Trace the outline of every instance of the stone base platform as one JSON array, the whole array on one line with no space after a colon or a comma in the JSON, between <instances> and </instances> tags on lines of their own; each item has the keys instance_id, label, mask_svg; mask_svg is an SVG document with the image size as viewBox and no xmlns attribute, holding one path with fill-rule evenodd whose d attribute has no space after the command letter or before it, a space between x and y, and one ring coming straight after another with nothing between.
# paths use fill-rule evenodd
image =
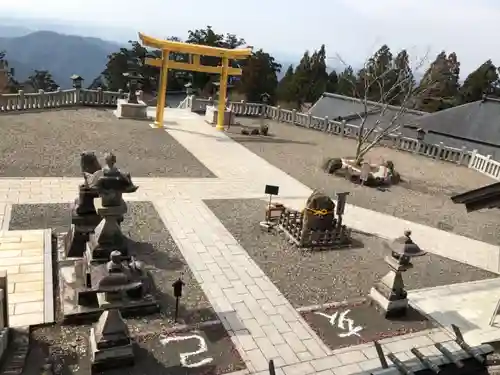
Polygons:
<instances>
[{"instance_id":1,"label":"stone base platform","mask_svg":"<svg viewBox=\"0 0 500 375\"><path fill-rule=\"evenodd\" d=\"M97 296L95 306L87 307L78 305L78 297L77 295L79 287L76 286L75 263L79 260L67 259L59 262L59 292L61 303L61 308L64 322L68 324L90 322L96 322L103 311L113 309L119 309L123 317L134 316L139 316L151 314L159 312L160 308L158 303L154 297L148 297L140 301L134 301L130 300L124 303L116 304L108 304L100 305Z\"/></svg>"},{"instance_id":2,"label":"stone base platform","mask_svg":"<svg viewBox=\"0 0 500 375\"><path fill-rule=\"evenodd\" d=\"M0 231L0 271L6 272L7 276L8 290L7 297L9 321L9 327L21 327L54 322L54 302L52 256L51 230L21 230L17 231Z\"/></svg>"},{"instance_id":3,"label":"stone base platform","mask_svg":"<svg viewBox=\"0 0 500 375\"><path fill-rule=\"evenodd\" d=\"M117 104L117 109L113 112L115 116L119 118L130 119L144 120L148 120L147 108L148 108L147 104L142 101L138 101L138 103L130 103L125 99L118 99Z\"/></svg>"}]
</instances>

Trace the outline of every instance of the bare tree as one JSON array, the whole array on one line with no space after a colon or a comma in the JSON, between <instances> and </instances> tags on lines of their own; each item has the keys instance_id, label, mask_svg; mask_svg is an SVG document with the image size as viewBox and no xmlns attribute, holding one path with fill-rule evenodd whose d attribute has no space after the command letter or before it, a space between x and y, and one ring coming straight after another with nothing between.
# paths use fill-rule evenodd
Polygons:
<instances>
[{"instance_id":1,"label":"bare tree","mask_svg":"<svg viewBox=\"0 0 500 375\"><path fill-rule=\"evenodd\" d=\"M399 131L404 120L404 116L414 105L416 98L421 96L434 85L429 83L423 87L417 85L414 79L415 73L421 69L428 60L426 55L414 64L407 63L407 68L395 67L394 63L389 67L377 72L378 69L373 69L373 60L367 59L362 70L364 74L355 82L351 82L353 96L358 98L363 107L358 114L360 122L356 137L357 141L354 164L360 165L365 155L386 137ZM378 116L377 120L371 125L367 123L368 116L374 116ZM379 99L375 101L370 100L370 94L376 92ZM398 106L390 105L398 98ZM336 57L347 66L340 56Z\"/></svg>"}]
</instances>

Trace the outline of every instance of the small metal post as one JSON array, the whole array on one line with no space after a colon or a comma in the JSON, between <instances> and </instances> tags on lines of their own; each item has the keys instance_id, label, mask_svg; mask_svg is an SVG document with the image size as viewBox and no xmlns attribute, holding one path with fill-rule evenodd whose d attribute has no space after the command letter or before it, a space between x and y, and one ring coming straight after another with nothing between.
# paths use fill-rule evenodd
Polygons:
<instances>
[{"instance_id":1,"label":"small metal post","mask_svg":"<svg viewBox=\"0 0 500 375\"><path fill-rule=\"evenodd\" d=\"M182 275L172 284L174 291L174 296L176 299L175 311L174 316L174 322L177 322L180 298L182 297L182 293L183 287L185 284L182 279Z\"/></svg>"},{"instance_id":2,"label":"small metal post","mask_svg":"<svg viewBox=\"0 0 500 375\"><path fill-rule=\"evenodd\" d=\"M275 366L274 367L274 362L271 358L271 360L269 360L269 374L272 375L276 375Z\"/></svg>"},{"instance_id":3,"label":"small metal post","mask_svg":"<svg viewBox=\"0 0 500 375\"><path fill-rule=\"evenodd\" d=\"M381 365L382 368L385 369L389 367L381 346L379 342L377 341L375 341L373 342L379 358Z\"/></svg>"}]
</instances>

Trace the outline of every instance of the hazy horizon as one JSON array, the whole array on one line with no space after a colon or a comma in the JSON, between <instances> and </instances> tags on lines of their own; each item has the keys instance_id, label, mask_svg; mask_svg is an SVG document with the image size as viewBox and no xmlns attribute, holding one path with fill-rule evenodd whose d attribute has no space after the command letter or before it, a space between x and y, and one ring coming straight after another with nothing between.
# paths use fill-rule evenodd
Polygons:
<instances>
[{"instance_id":1,"label":"hazy horizon","mask_svg":"<svg viewBox=\"0 0 500 375\"><path fill-rule=\"evenodd\" d=\"M137 32L141 31L158 37L177 36L185 38L189 29L201 28L210 25L218 32L237 34L257 49L262 48L276 56L279 60L296 63L305 50L315 50L325 43L328 55L328 66L342 65L335 56L339 55L349 64L358 65L383 44L387 44L395 54L405 47L416 61L428 52L431 62L440 51L456 52L461 63L461 75L468 74L489 58L500 65L500 53L489 40L493 38L493 31L500 12L500 5L490 0L479 0L475 5L463 0L432 2L428 0L408 0L401 2L394 0L380 0L376 3L366 0L335 0L328 2L313 0L307 2L307 12L303 12L303 3L296 0L267 2L258 0L239 9L217 11L219 5L226 3L221 0L192 0L189 7L179 7L169 0L142 0L139 11L132 11L139 6L130 0L122 0L119 6L96 0L74 0L71 7L64 6L63 0L46 0L42 3L34 0L24 0L20 2L9 2L2 5L2 18L35 18L34 22L51 24L57 28L57 23L74 29L76 34L97 37L114 41L124 41L137 38Z\"/></svg>"}]
</instances>

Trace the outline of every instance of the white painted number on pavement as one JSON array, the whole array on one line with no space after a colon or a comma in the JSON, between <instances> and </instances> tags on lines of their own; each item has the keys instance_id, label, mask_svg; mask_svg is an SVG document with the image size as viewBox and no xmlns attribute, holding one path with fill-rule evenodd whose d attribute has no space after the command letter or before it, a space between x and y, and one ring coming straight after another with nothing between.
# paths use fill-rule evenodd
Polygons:
<instances>
[{"instance_id":1,"label":"white painted number on pavement","mask_svg":"<svg viewBox=\"0 0 500 375\"><path fill-rule=\"evenodd\" d=\"M339 337L347 337L355 335L356 336L361 337L359 333L364 327L359 326L355 326L353 320L346 317L350 310L346 310L339 314L337 310L333 315L329 315L321 312L315 312L315 314L328 318L331 325L334 326L336 321L339 329L347 331L347 332L339 334ZM345 326L347 322L347 327Z\"/></svg>"},{"instance_id":2,"label":"white painted number on pavement","mask_svg":"<svg viewBox=\"0 0 500 375\"><path fill-rule=\"evenodd\" d=\"M202 366L211 363L214 359L210 357L197 362L189 364L188 362L188 358L197 355L207 352L207 346L204 338L198 335L194 335L180 336L173 336L165 338L160 340L161 344L166 345L172 342L184 341L194 339L198 340L198 349L193 352L180 353L180 361L182 366L189 368L194 368Z\"/></svg>"}]
</instances>

